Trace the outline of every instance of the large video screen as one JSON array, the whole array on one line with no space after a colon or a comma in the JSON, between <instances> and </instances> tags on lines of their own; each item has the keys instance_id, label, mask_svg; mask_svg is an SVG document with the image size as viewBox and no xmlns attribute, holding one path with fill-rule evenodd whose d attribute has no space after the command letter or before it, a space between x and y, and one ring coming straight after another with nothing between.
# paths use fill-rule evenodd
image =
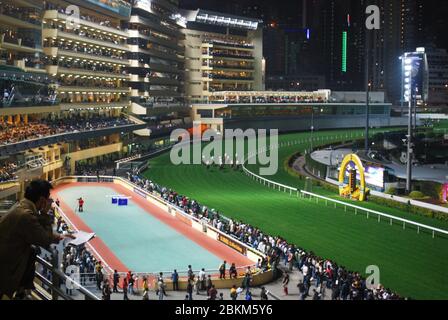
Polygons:
<instances>
[{"instance_id":1,"label":"large video screen","mask_svg":"<svg viewBox=\"0 0 448 320\"><path fill-rule=\"evenodd\" d=\"M366 184L369 186L374 186L379 188L382 189L384 188L384 175L385 169L380 167L369 166L365 166L365 174ZM357 181L360 181L360 177L359 170L357 170ZM347 167L350 168L355 168L355 164L352 164ZM347 169L346 174L347 179L349 175L349 171Z\"/></svg>"},{"instance_id":2,"label":"large video screen","mask_svg":"<svg viewBox=\"0 0 448 320\"><path fill-rule=\"evenodd\" d=\"M379 167L367 166L365 168L366 184L382 188L384 187L384 173L385 169Z\"/></svg>"}]
</instances>

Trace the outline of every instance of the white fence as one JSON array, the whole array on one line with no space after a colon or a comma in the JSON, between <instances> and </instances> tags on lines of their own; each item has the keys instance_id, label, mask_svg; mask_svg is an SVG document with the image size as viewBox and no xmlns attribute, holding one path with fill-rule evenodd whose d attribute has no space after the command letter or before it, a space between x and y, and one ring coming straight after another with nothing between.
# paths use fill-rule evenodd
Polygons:
<instances>
[{"instance_id":1,"label":"white fence","mask_svg":"<svg viewBox=\"0 0 448 320\"><path fill-rule=\"evenodd\" d=\"M266 179L253 173L243 166L243 171L244 171L246 175L251 177L258 182L259 182L266 186L271 187L280 191L284 191L285 192L289 191L290 195L295 194L299 197L299 190L296 188L274 182L274 181Z\"/></svg>"},{"instance_id":2,"label":"white fence","mask_svg":"<svg viewBox=\"0 0 448 320\"><path fill-rule=\"evenodd\" d=\"M394 195L388 195L388 194L372 190L370 191L371 195L379 197L390 200L399 202L404 204L408 204L435 211L441 212L447 214L448 214L448 208L427 203L420 201L410 199ZM326 177L326 181L334 185L338 185L339 183L333 179Z\"/></svg>"},{"instance_id":3,"label":"white fence","mask_svg":"<svg viewBox=\"0 0 448 320\"><path fill-rule=\"evenodd\" d=\"M318 195L305 191L300 191L303 196L305 197L309 196L310 200L316 199L316 203L319 203L319 200L324 200L327 207L329 202L333 204L336 209L337 205L342 206L346 212L347 208L351 208L355 210L355 215L362 213L366 214L368 220L372 216L377 218L380 223L382 218L390 221L391 226L394 220L403 224L403 229L405 229L407 225L411 225L416 227L419 234L421 229L425 229L432 232L432 237L434 238L436 233L448 235L448 231L441 229L422 224L412 221L387 214L373 210L350 204L345 202L333 199Z\"/></svg>"},{"instance_id":4,"label":"white fence","mask_svg":"<svg viewBox=\"0 0 448 320\"><path fill-rule=\"evenodd\" d=\"M250 171L243 165L243 169L244 173L256 181L266 186L279 191L289 192L291 196L295 195L298 197L308 197L311 199L316 199L316 203L319 203L319 199L324 200L327 206L329 202L333 203L335 208L339 205L343 207L346 212L348 207L354 209L356 215L359 213L365 213L367 217L376 216L379 222L381 222L381 218L390 220L391 226L394 220L403 224L403 229L405 229L407 224L417 228L417 233L420 233L420 229L432 231L432 237L434 238L436 233L448 235L448 231L422 224L409 220L401 218L384 213L354 205L341 201L325 197L285 185L262 177ZM279 149L283 146L290 146L290 143L283 143L278 146ZM258 155L253 153L248 155L248 159L255 157ZM266 150L259 150L258 153L265 151Z\"/></svg>"}]
</instances>

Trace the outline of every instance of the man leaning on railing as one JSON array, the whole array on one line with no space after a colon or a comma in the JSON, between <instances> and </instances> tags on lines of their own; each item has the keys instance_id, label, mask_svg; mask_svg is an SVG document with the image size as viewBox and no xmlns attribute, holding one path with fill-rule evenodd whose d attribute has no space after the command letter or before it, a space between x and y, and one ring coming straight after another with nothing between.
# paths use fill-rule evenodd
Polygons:
<instances>
[{"instance_id":1,"label":"man leaning on railing","mask_svg":"<svg viewBox=\"0 0 448 320\"><path fill-rule=\"evenodd\" d=\"M24 298L27 293L34 288L33 282L35 273L36 250L34 246L39 246L47 248L52 244L60 241L68 237L73 238L71 235L61 235L54 233L52 228L53 220L48 213L51 207L53 201L50 197L51 184L47 181L43 180L33 180L26 189L25 194L25 198L12 208L5 216L0 219L0 299Z\"/></svg>"}]
</instances>

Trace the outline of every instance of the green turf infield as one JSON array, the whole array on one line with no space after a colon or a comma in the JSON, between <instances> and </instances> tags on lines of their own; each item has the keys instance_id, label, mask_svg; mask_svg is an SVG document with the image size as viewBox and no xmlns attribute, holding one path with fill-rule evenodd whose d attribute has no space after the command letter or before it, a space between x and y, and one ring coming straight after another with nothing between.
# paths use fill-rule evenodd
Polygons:
<instances>
[{"instance_id":1,"label":"green turf infield","mask_svg":"<svg viewBox=\"0 0 448 320\"><path fill-rule=\"evenodd\" d=\"M144 175L158 183L169 187L223 213L229 217L242 220L260 228L267 233L284 237L290 242L324 257L332 259L352 270L364 272L369 265L376 265L380 268L381 283L402 295L419 299L448 299L448 279L446 275L448 271L448 238L439 236L434 239L429 233L423 232L418 233L411 226L404 229L401 224L395 223L391 226L388 221L382 220L379 224L376 218L367 219L366 215L356 214L352 211L345 212L342 207L336 208L323 202L318 203L270 189L251 179L241 172L228 168L220 171L217 167L209 169L201 165L172 165L168 152L150 161L150 168ZM309 147L309 133L299 133L280 136L280 143L302 140L302 144L282 147L279 151L279 172L269 179L299 188L303 187L299 179L289 174L283 166L284 162L294 153ZM363 206L448 230L448 223L414 215L367 202ZM314 138L325 138L314 145L345 140L351 134L361 137L362 130L315 132ZM313 192L340 199L337 195L323 189L314 188ZM249 165L248 169L257 171L257 165Z\"/></svg>"}]
</instances>

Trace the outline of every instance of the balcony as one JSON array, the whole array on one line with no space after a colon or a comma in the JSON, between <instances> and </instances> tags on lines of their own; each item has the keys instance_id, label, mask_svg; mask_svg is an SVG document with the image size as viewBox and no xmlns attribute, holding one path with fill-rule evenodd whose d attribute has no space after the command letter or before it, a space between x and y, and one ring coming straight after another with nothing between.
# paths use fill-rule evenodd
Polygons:
<instances>
[{"instance_id":1,"label":"balcony","mask_svg":"<svg viewBox=\"0 0 448 320\"><path fill-rule=\"evenodd\" d=\"M0 47L4 49L8 49L14 51L29 53L43 52L42 48L37 46L39 45L38 44L29 40L21 38L11 38L7 37L4 33L0 37Z\"/></svg>"},{"instance_id":2,"label":"balcony","mask_svg":"<svg viewBox=\"0 0 448 320\"><path fill-rule=\"evenodd\" d=\"M128 94L129 92L129 87L106 88L104 87L87 87L82 85L78 85L76 86L60 86L58 87L58 91L59 93L66 92L70 92L83 94L92 93L121 93Z\"/></svg>"},{"instance_id":3,"label":"balcony","mask_svg":"<svg viewBox=\"0 0 448 320\"><path fill-rule=\"evenodd\" d=\"M86 36L81 36L74 33L67 32L56 29L50 29L46 28L48 29L43 29L42 37L43 39L50 38L56 39L57 38L72 40L76 42L82 43L83 45L90 44L97 46L104 49L109 49L116 50L120 52L127 52L129 47L125 44L115 44L115 43L98 39L90 38Z\"/></svg>"},{"instance_id":4,"label":"balcony","mask_svg":"<svg viewBox=\"0 0 448 320\"><path fill-rule=\"evenodd\" d=\"M91 61L96 61L114 64L120 65L124 67L129 65L129 60L125 59L119 59L111 57L99 55L84 53L71 50L67 49L67 50L56 47L47 47L43 49L43 50L46 55L56 57L60 56L86 60Z\"/></svg>"},{"instance_id":5,"label":"balcony","mask_svg":"<svg viewBox=\"0 0 448 320\"><path fill-rule=\"evenodd\" d=\"M254 67L236 66L215 65L210 65L208 66L203 66L203 70L222 70L239 72L240 71L251 72L255 72Z\"/></svg>"},{"instance_id":6,"label":"balcony","mask_svg":"<svg viewBox=\"0 0 448 320\"><path fill-rule=\"evenodd\" d=\"M159 32L164 33L177 38L183 40L184 36L179 30L166 27L161 24L160 19L158 19L154 16L152 16L158 20L159 21L154 21L140 16L132 15L130 21L130 23L136 24L140 24L151 28L158 31Z\"/></svg>"},{"instance_id":7,"label":"balcony","mask_svg":"<svg viewBox=\"0 0 448 320\"><path fill-rule=\"evenodd\" d=\"M130 45L130 51L134 53L140 53L159 58L164 60L168 60L178 62L184 62L184 59L177 56L176 54L172 53L165 52L152 48L153 49L145 48L141 48L136 45Z\"/></svg>"},{"instance_id":8,"label":"balcony","mask_svg":"<svg viewBox=\"0 0 448 320\"><path fill-rule=\"evenodd\" d=\"M129 30L129 38L139 38L147 40L154 43L159 44L178 51L183 51L184 47L178 44L177 41L173 41L168 39L164 39L156 36L148 35L142 33L137 30Z\"/></svg>"},{"instance_id":9,"label":"balcony","mask_svg":"<svg viewBox=\"0 0 448 320\"><path fill-rule=\"evenodd\" d=\"M17 100L13 100L12 102L8 103L1 101L0 104L0 113L2 116L7 115L13 115L17 114L17 108L40 108L38 109L31 109L40 112L55 112L59 110L59 101L53 99L49 97L23 97ZM25 109L21 111L25 113Z\"/></svg>"},{"instance_id":10,"label":"balcony","mask_svg":"<svg viewBox=\"0 0 448 320\"><path fill-rule=\"evenodd\" d=\"M60 106L61 111L77 110L104 109L121 109L125 108L129 106L129 102L130 101L127 100L120 102L77 102L65 103L61 103Z\"/></svg>"},{"instance_id":11,"label":"balcony","mask_svg":"<svg viewBox=\"0 0 448 320\"><path fill-rule=\"evenodd\" d=\"M232 54L228 54L212 52L210 55L204 54L202 55L206 57L210 57L214 59L218 58L220 59L224 59L236 61L246 60L249 61L253 61L255 57L244 55Z\"/></svg>"},{"instance_id":12,"label":"balcony","mask_svg":"<svg viewBox=\"0 0 448 320\"><path fill-rule=\"evenodd\" d=\"M0 21L2 21L2 25L9 25L21 28L28 29L41 30L41 23L39 20L29 19L24 15L16 14L9 13L4 11L0 8Z\"/></svg>"},{"instance_id":13,"label":"balcony","mask_svg":"<svg viewBox=\"0 0 448 320\"><path fill-rule=\"evenodd\" d=\"M152 71L159 72L175 73L177 74L181 73L184 73L184 71L179 69L178 67L170 65L166 65L157 63L151 63L150 62L149 67Z\"/></svg>"},{"instance_id":14,"label":"balcony","mask_svg":"<svg viewBox=\"0 0 448 320\"><path fill-rule=\"evenodd\" d=\"M102 146L90 147L77 151L70 153L70 166L74 172L76 165L74 164L78 161L88 159L95 157L114 153L122 151L123 145L121 141L116 143L110 144Z\"/></svg>"},{"instance_id":15,"label":"balcony","mask_svg":"<svg viewBox=\"0 0 448 320\"><path fill-rule=\"evenodd\" d=\"M165 77L140 77L137 75L131 75L130 82L145 83L149 84L150 85L163 85L176 86L180 86L181 82L181 80L177 79L173 79Z\"/></svg>"},{"instance_id":16,"label":"balcony","mask_svg":"<svg viewBox=\"0 0 448 320\"><path fill-rule=\"evenodd\" d=\"M229 43L217 41L212 41L214 40L208 42L204 42L203 45L204 45L211 48L215 47L218 48L231 49L238 48L239 50L248 51L252 51L254 50L254 46L253 45L245 44Z\"/></svg>"},{"instance_id":17,"label":"balcony","mask_svg":"<svg viewBox=\"0 0 448 320\"><path fill-rule=\"evenodd\" d=\"M95 71L91 70L75 68L69 68L58 66L47 66L46 69L48 74L56 75L57 74L75 75L86 76L90 76L95 75L95 77L102 77L106 78L115 79L128 80L130 76L126 74L107 72Z\"/></svg>"},{"instance_id":18,"label":"balcony","mask_svg":"<svg viewBox=\"0 0 448 320\"><path fill-rule=\"evenodd\" d=\"M150 90L149 92L150 96L155 97L182 97L183 95L182 93L176 92L169 90Z\"/></svg>"},{"instance_id":19,"label":"balcony","mask_svg":"<svg viewBox=\"0 0 448 320\"><path fill-rule=\"evenodd\" d=\"M105 127L84 131L76 131L68 132L46 136L22 141L3 145L0 145L0 154L5 155L11 155L34 148L37 148L62 142L73 141L80 141L98 137L107 136L115 133L124 132L131 132L137 130L144 129L148 126L145 124L139 124L131 123L115 126Z\"/></svg>"},{"instance_id":20,"label":"balcony","mask_svg":"<svg viewBox=\"0 0 448 320\"><path fill-rule=\"evenodd\" d=\"M149 78L149 84L154 85L161 85L176 86L180 86L181 84L181 80L177 79L173 79L160 77L151 77L153 78Z\"/></svg>"},{"instance_id":21,"label":"balcony","mask_svg":"<svg viewBox=\"0 0 448 320\"><path fill-rule=\"evenodd\" d=\"M12 109L22 107L48 107L53 110L52 106L58 104L56 97L52 89L54 85L51 78L45 74L29 72L24 72L23 69L14 66L0 65L0 80L4 86L4 91L8 93L8 97L0 99L0 111L2 115L11 115ZM14 83L14 92L9 88Z\"/></svg>"},{"instance_id":22,"label":"balcony","mask_svg":"<svg viewBox=\"0 0 448 320\"><path fill-rule=\"evenodd\" d=\"M251 77L237 77L221 75L210 75L209 77L212 81L227 82L253 82L255 78Z\"/></svg>"},{"instance_id":23,"label":"balcony","mask_svg":"<svg viewBox=\"0 0 448 320\"><path fill-rule=\"evenodd\" d=\"M80 25L103 32L104 32L125 38L127 38L128 35L126 31L116 28L105 26L98 23L86 20L81 18L79 21ZM59 20L66 21L71 19L67 14L60 13L56 10L49 10L45 11L43 19L46 20L52 20L56 21Z\"/></svg>"},{"instance_id":24,"label":"balcony","mask_svg":"<svg viewBox=\"0 0 448 320\"><path fill-rule=\"evenodd\" d=\"M154 3L161 6L170 11L174 12L178 10L176 5L173 4L167 0L153 0Z\"/></svg>"}]
</instances>

